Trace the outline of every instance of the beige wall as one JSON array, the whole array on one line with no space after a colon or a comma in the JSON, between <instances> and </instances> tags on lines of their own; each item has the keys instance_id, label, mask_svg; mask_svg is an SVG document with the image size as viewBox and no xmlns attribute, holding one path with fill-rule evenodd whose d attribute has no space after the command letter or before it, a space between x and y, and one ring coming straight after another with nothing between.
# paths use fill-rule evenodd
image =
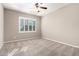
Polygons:
<instances>
[{"instance_id":1,"label":"beige wall","mask_svg":"<svg viewBox=\"0 0 79 59\"><path fill-rule=\"evenodd\" d=\"M3 42L3 7L0 3L0 50L3 45L1 42Z\"/></svg>"},{"instance_id":2,"label":"beige wall","mask_svg":"<svg viewBox=\"0 0 79 59\"><path fill-rule=\"evenodd\" d=\"M54 40L65 43L77 46L79 46L79 4L70 4L66 6L62 8L61 8L58 10L57 10L54 12L47 15L42 18L42 37L52 39L50 40Z\"/></svg>"},{"instance_id":3,"label":"beige wall","mask_svg":"<svg viewBox=\"0 0 79 59\"><path fill-rule=\"evenodd\" d=\"M40 17L37 16L24 13L22 13L20 12L7 9L5 9L4 12L4 35L5 33L4 37L4 41L10 41L15 40L26 39L27 41L27 38L41 38L41 31L40 27L41 25L41 21ZM19 20L19 16L28 17L32 18L37 19L37 31L36 32L24 33L19 33L19 27L18 29L19 24L18 26Z\"/></svg>"}]
</instances>

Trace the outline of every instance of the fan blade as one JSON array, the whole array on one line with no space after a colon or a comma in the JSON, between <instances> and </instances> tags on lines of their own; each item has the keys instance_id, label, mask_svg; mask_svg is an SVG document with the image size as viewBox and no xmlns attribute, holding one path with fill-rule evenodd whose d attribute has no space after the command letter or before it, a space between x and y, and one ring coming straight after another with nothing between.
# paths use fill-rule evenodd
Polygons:
<instances>
[{"instance_id":1,"label":"fan blade","mask_svg":"<svg viewBox=\"0 0 79 59\"><path fill-rule=\"evenodd\" d=\"M43 9L47 9L47 7L39 7Z\"/></svg>"},{"instance_id":2,"label":"fan blade","mask_svg":"<svg viewBox=\"0 0 79 59\"><path fill-rule=\"evenodd\" d=\"M35 6L38 8L39 7L37 2L36 4L35 2Z\"/></svg>"},{"instance_id":3,"label":"fan blade","mask_svg":"<svg viewBox=\"0 0 79 59\"><path fill-rule=\"evenodd\" d=\"M35 3L35 6L39 5L37 4L39 3Z\"/></svg>"}]
</instances>

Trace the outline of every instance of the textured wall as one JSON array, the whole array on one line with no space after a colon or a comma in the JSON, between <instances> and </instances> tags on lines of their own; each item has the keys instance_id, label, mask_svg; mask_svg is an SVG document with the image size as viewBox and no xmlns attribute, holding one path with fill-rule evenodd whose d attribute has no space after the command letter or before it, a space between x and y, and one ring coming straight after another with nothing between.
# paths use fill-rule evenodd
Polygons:
<instances>
[{"instance_id":1,"label":"textured wall","mask_svg":"<svg viewBox=\"0 0 79 59\"><path fill-rule=\"evenodd\" d=\"M7 41L18 40L22 39L33 38L31 37L36 38L41 38L41 27L40 29L41 23L41 18L37 16L24 13L22 13L20 12L7 9L4 9L4 35L5 33L4 37L4 41ZM18 25L19 21L19 16L28 17L33 18L37 20L37 31L35 32L23 33L19 33L19 23Z\"/></svg>"},{"instance_id":2,"label":"textured wall","mask_svg":"<svg viewBox=\"0 0 79 59\"><path fill-rule=\"evenodd\" d=\"M70 4L66 6L57 10L54 12L47 15L42 18L42 36L45 38L50 38L51 40L55 40L61 42L62 42L73 45L78 46L79 46L79 4Z\"/></svg>"}]
</instances>

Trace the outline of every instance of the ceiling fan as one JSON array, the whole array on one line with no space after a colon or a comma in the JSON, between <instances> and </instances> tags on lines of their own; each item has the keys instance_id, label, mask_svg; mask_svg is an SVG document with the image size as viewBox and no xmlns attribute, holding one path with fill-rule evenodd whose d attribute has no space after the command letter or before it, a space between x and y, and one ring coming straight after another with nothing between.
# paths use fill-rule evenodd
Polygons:
<instances>
[{"instance_id":1,"label":"ceiling fan","mask_svg":"<svg viewBox=\"0 0 79 59\"><path fill-rule=\"evenodd\" d=\"M35 6L38 10L38 8L45 9L46 11L47 7L41 6L43 3L35 3ZM39 10L36 12L41 12Z\"/></svg>"}]
</instances>

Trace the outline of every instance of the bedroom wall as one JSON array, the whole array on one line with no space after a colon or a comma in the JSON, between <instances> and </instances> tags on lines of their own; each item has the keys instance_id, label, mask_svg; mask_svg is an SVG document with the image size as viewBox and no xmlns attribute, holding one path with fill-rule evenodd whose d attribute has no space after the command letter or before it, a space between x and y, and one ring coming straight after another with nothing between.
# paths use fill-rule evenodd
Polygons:
<instances>
[{"instance_id":1,"label":"bedroom wall","mask_svg":"<svg viewBox=\"0 0 79 59\"><path fill-rule=\"evenodd\" d=\"M64 7L57 10L56 11L49 14L43 17L42 18L42 29L41 27L42 33L42 37L45 38L49 38L50 40L54 40L60 42L72 45L77 46L79 47L79 4L70 4L66 6L64 6Z\"/></svg>"},{"instance_id":2,"label":"bedroom wall","mask_svg":"<svg viewBox=\"0 0 79 59\"><path fill-rule=\"evenodd\" d=\"M40 29L41 23L41 18L37 16L29 14L24 13L17 11L6 9L4 9L4 41L11 41L15 40L26 39L27 40L29 38L39 38L37 39L41 38L41 27ZM25 33L19 33L19 24L18 26L19 20L19 16L27 17L36 19L37 21L37 31L35 32L31 32L27 33L29 32Z\"/></svg>"},{"instance_id":3,"label":"bedroom wall","mask_svg":"<svg viewBox=\"0 0 79 59\"><path fill-rule=\"evenodd\" d=\"M3 45L2 41L3 43L3 20L4 16L3 15L4 13L2 4L0 2L0 50Z\"/></svg>"}]
</instances>

